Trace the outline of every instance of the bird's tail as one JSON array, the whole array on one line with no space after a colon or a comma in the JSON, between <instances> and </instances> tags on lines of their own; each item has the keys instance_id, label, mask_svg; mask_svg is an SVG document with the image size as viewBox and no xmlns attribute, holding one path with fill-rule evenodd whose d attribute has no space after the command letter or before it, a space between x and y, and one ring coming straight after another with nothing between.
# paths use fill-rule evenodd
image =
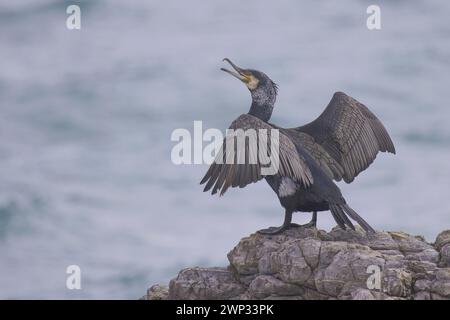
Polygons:
<instances>
[{"instance_id":1,"label":"bird's tail","mask_svg":"<svg viewBox=\"0 0 450 320\"><path fill-rule=\"evenodd\" d=\"M352 219L356 221L367 233L375 233L376 231L360 216L351 208L346 204L330 204L330 210L335 220L340 227L345 230L347 226L353 230L355 229L353 224L347 216L347 215Z\"/></svg>"}]
</instances>

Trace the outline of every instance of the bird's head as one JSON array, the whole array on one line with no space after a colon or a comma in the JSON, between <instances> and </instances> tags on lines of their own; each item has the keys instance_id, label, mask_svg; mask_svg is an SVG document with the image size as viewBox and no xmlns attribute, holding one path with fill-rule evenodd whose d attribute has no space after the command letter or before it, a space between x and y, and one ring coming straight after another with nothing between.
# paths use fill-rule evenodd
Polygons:
<instances>
[{"instance_id":1,"label":"bird's head","mask_svg":"<svg viewBox=\"0 0 450 320\"><path fill-rule=\"evenodd\" d=\"M227 58L222 59L228 63L233 67L234 71L223 68L220 69L230 74L243 82L251 92L252 100L252 104L250 114L253 114L267 121L271 114L277 96L278 88L276 84L264 73L256 70L240 68Z\"/></svg>"},{"instance_id":2,"label":"bird's head","mask_svg":"<svg viewBox=\"0 0 450 320\"><path fill-rule=\"evenodd\" d=\"M232 71L225 68L221 68L221 70L226 72L230 74L243 82L247 87L250 91L254 91L258 89L264 89L270 91L275 91L275 95L277 90L277 85L264 73L256 70L240 68L227 58L222 59L229 63L235 71Z\"/></svg>"}]
</instances>

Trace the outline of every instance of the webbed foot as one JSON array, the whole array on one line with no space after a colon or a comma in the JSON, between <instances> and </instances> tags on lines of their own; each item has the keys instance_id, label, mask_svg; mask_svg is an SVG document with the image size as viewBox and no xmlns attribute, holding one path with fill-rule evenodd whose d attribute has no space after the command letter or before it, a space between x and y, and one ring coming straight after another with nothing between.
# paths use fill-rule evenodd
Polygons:
<instances>
[{"instance_id":1,"label":"webbed foot","mask_svg":"<svg viewBox=\"0 0 450 320\"><path fill-rule=\"evenodd\" d=\"M271 227L264 229L258 230L257 232L261 234L268 235L276 235L281 233L286 230L291 226L289 225L283 225L279 227Z\"/></svg>"},{"instance_id":2,"label":"webbed foot","mask_svg":"<svg viewBox=\"0 0 450 320\"><path fill-rule=\"evenodd\" d=\"M309 228L316 227L316 223L315 221L311 221L305 224L303 224L291 223L289 227L292 228Z\"/></svg>"},{"instance_id":3,"label":"webbed foot","mask_svg":"<svg viewBox=\"0 0 450 320\"><path fill-rule=\"evenodd\" d=\"M312 218L310 222L301 225L296 223L290 223L289 228L301 227L302 228L309 228L316 227L317 221L317 212L313 212Z\"/></svg>"},{"instance_id":4,"label":"webbed foot","mask_svg":"<svg viewBox=\"0 0 450 320\"><path fill-rule=\"evenodd\" d=\"M316 227L317 217L317 212L313 212L312 220L309 223L301 225L295 223L291 223L292 216L292 212L286 211L285 219L284 224L278 227L271 227L264 229L258 230L257 232L261 234L268 235L277 235L290 228L295 228L299 227L306 228Z\"/></svg>"}]
</instances>

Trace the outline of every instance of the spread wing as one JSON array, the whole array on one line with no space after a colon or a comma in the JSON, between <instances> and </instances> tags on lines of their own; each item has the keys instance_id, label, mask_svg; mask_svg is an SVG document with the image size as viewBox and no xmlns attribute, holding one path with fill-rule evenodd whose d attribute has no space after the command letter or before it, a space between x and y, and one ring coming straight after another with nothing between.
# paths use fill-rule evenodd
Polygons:
<instances>
[{"instance_id":1,"label":"spread wing","mask_svg":"<svg viewBox=\"0 0 450 320\"><path fill-rule=\"evenodd\" d=\"M368 167L374 160L379 151L395 153L395 148L389 135L380 120L364 105L342 92L336 92L322 114L314 121L306 125L288 130L296 131L304 146L317 161L328 168L329 175L338 181L343 178L346 183L352 182L357 175ZM327 158L326 153L332 158ZM312 145L310 137L314 141Z\"/></svg>"},{"instance_id":2,"label":"spread wing","mask_svg":"<svg viewBox=\"0 0 450 320\"><path fill-rule=\"evenodd\" d=\"M311 156L316 162L319 166L327 175L330 179L341 180L344 174L344 170L340 164L319 144L317 144L312 136L303 132L299 131L295 129L284 129L284 132L295 142L299 143Z\"/></svg>"},{"instance_id":3,"label":"spread wing","mask_svg":"<svg viewBox=\"0 0 450 320\"><path fill-rule=\"evenodd\" d=\"M240 132L241 134L227 134L214 162L213 162L200 183L202 184L207 183L203 191L209 191L212 187L212 194L215 194L219 189L222 196L229 187L244 187L249 184L259 181L266 175L268 175L264 169L273 164L276 160L278 164L278 170L269 174L278 174L282 176L287 176L307 187L313 183L313 179L310 171L305 161L299 154L294 144L288 136L278 130L278 141L272 139L273 132L271 131L274 127L258 118L248 114L244 114L237 118L231 125L229 129L233 129L235 133ZM266 159L260 158L260 148L263 148ZM238 141L244 137L244 144ZM227 152L227 146L229 151L233 148L234 152ZM270 158L270 162L266 161ZM263 129L268 131L261 131Z\"/></svg>"}]
</instances>

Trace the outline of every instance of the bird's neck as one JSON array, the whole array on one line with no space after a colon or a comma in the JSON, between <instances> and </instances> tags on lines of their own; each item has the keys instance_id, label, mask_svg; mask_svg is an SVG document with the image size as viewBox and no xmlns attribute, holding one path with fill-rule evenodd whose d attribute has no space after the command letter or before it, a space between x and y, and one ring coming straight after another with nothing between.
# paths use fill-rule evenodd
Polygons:
<instances>
[{"instance_id":1,"label":"bird's neck","mask_svg":"<svg viewBox=\"0 0 450 320\"><path fill-rule=\"evenodd\" d=\"M252 98L252 103L250 109L248 113L266 122L271 118L272 113L276 99L276 94L269 94L264 90L256 90L251 92Z\"/></svg>"}]
</instances>

